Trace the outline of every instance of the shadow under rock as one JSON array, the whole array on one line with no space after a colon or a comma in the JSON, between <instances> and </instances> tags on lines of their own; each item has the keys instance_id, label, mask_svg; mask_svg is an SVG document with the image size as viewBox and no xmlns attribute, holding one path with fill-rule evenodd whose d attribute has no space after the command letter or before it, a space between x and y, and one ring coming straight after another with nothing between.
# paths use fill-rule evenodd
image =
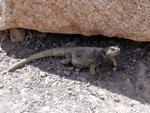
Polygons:
<instances>
[{"instance_id":1,"label":"shadow under rock","mask_svg":"<svg viewBox=\"0 0 150 113\"><path fill-rule=\"evenodd\" d=\"M97 68L98 75L95 77L90 75L87 69L80 70L76 68L71 66L67 66L65 67L68 73L68 74L64 73L64 70L60 67L59 62L61 58L54 58L56 57L47 58L40 60L38 60L27 65L32 65L39 68L39 69L48 73L53 73L53 74L68 78L69 79L77 80L87 82L98 87L101 87L115 93L123 95L138 101L142 103L146 103L150 104L150 88L148 85L150 86L150 78L149 80L148 78L149 82L146 82L146 89L144 83L145 83L145 79L143 79L143 84L141 80L140 82L139 76L145 78L143 77L149 76L150 72L150 43L144 42L135 42L128 40L121 39L103 38L97 38L100 36L88 37L88 38L83 36L77 35L66 35L50 34L46 34L44 38L34 38L34 34L32 34L29 38L22 42L18 45L15 43L13 43L8 39L1 43L2 49L6 52L8 56L12 56L11 57L15 55L15 59L22 58L29 56L34 53L47 49L47 48L60 47L64 46L69 43L75 43L76 46L92 46L105 47L111 45L119 45L121 49L121 53L117 59L119 67L114 73L112 70L112 65L108 63L109 64L100 65L98 69ZM142 64L146 67L144 71L144 73L139 75L139 71L141 68L141 64Z\"/></svg>"}]
</instances>

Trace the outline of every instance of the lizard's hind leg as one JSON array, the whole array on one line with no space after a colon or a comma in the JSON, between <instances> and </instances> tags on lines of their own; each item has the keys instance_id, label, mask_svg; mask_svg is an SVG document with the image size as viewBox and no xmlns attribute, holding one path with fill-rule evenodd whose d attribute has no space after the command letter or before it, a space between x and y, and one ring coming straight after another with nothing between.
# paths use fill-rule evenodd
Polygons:
<instances>
[{"instance_id":1,"label":"lizard's hind leg","mask_svg":"<svg viewBox=\"0 0 150 113\"><path fill-rule=\"evenodd\" d=\"M71 59L69 58L67 58L60 61L60 63L64 65L66 65L70 63L71 61Z\"/></svg>"},{"instance_id":2,"label":"lizard's hind leg","mask_svg":"<svg viewBox=\"0 0 150 113\"><path fill-rule=\"evenodd\" d=\"M92 63L89 68L90 70L90 74L92 75L96 75L96 69L101 63L102 62L97 62L99 61Z\"/></svg>"},{"instance_id":3,"label":"lizard's hind leg","mask_svg":"<svg viewBox=\"0 0 150 113\"><path fill-rule=\"evenodd\" d=\"M71 63L71 53L66 53L65 55L65 59L61 60L60 63L64 65L66 65L70 63Z\"/></svg>"}]
</instances>

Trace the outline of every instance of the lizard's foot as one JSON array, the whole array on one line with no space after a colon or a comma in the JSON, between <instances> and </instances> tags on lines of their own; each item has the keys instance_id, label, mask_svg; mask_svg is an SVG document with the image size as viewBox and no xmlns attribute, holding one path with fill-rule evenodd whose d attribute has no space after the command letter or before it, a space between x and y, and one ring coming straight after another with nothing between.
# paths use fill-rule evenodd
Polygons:
<instances>
[{"instance_id":1,"label":"lizard's foot","mask_svg":"<svg viewBox=\"0 0 150 113\"><path fill-rule=\"evenodd\" d=\"M70 71L67 70L63 64L60 64L61 69L62 69L64 74L68 76L69 74L70 76Z\"/></svg>"},{"instance_id":2,"label":"lizard's foot","mask_svg":"<svg viewBox=\"0 0 150 113\"><path fill-rule=\"evenodd\" d=\"M61 59L60 64L66 65L70 63L71 59L69 58L67 58L62 60Z\"/></svg>"},{"instance_id":3,"label":"lizard's foot","mask_svg":"<svg viewBox=\"0 0 150 113\"><path fill-rule=\"evenodd\" d=\"M26 30L17 28L13 28L9 30L10 34L10 37L12 42L16 42L23 41L23 40L25 37L25 31Z\"/></svg>"}]
</instances>

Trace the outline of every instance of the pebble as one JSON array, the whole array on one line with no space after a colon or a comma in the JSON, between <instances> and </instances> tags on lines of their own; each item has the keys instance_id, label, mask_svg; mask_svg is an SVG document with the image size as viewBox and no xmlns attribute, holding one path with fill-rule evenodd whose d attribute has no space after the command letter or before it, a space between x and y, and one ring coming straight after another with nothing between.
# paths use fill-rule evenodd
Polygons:
<instances>
[{"instance_id":1,"label":"pebble","mask_svg":"<svg viewBox=\"0 0 150 113\"><path fill-rule=\"evenodd\" d=\"M0 89L1 89L5 86L3 84L0 84Z\"/></svg>"},{"instance_id":2,"label":"pebble","mask_svg":"<svg viewBox=\"0 0 150 113\"><path fill-rule=\"evenodd\" d=\"M120 102L122 100L118 99L114 99L115 102Z\"/></svg>"},{"instance_id":3,"label":"pebble","mask_svg":"<svg viewBox=\"0 0 150 113\"><path fill-rule=\"evenodd\" d=\"M77 68L76 67L75 72L76 75L79 74L80 70L81 69Z\"/></svg>"},{"instance_id":4,"label":"pebble","mask_svg":"<svg viewBox=\"0 0 150 113\"><path fill-rule=\"evenodd\" d=\"M80 72L81 69L77 68L75 70L76 72Z\"/></svg>"},{"instance_id":5,"label":"pebble","mask_svg":"<svg viewBox=\"0 0 150 113\"><path fill-rule=\"evenodd\" d=\"M70 71L64 71L64 74L68 76L70 75Z\"/></svg>"},{"instance_id":6,"label":"pebble","mask_svg":"<svg viewBox=\"0 0 150 113\"><path fill-rule=\"evenodd\" d=\"M14 54L12 54L11 57L14 58L17 56Z\"/></svg>"},{"instance_id":7,"label":"pebble","mask_svg":"<svg viewBox=\"0 0 150 113\"><path fill-rule=\"evenodd\" d=\"M105 100L105 98L104 97L100 97L101 100Z\"/></svg>"},{"instance_id":8,"label":"pebble","mask_svg":"<svg viewBox=\"0 0 150 113\"><path fill-rule=\"evenodd\" d=\"M48 75L44 72L40 72L40 76L42 77L46 77Z\"/></svg>"}]
</instances>

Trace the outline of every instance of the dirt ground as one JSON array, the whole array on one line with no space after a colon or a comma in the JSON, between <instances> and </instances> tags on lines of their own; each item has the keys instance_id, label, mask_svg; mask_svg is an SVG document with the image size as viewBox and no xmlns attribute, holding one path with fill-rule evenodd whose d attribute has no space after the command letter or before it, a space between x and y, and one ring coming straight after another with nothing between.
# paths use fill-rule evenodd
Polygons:
<instances>
[{"instance_id":1,"label":"dirt ground","mask_svg":"<svg viewBox=\"0 0 150 113\"><path fill-rule=\"evenodd\" d=\"M100 36L86 37L78 35L66 35L45 33L41 33L34 31L28 30L26 35L26 39L22 42L18 43L14 43L10 41L9 35L7 31L1 33L0 37L1 41L0 45L0 113L150 113L150 42L136 42L128 40L122 39L107 38ZM79 69L69 65L65 67L64 71L59 64L59 62L62 58L53 57L37 60L33 62L28 64L14 72L6 72L5 70L11 65L21 59L31 55L32 54L49 48L69 46L89 46L106 47L112 45L118 45L121 49L121 54L117 57L118 67L116 71L113 71L113 65L109 62L105 64L99 66L97 70L97 76L91 76L88 69Z\"/></svg>"}]
</instances>

